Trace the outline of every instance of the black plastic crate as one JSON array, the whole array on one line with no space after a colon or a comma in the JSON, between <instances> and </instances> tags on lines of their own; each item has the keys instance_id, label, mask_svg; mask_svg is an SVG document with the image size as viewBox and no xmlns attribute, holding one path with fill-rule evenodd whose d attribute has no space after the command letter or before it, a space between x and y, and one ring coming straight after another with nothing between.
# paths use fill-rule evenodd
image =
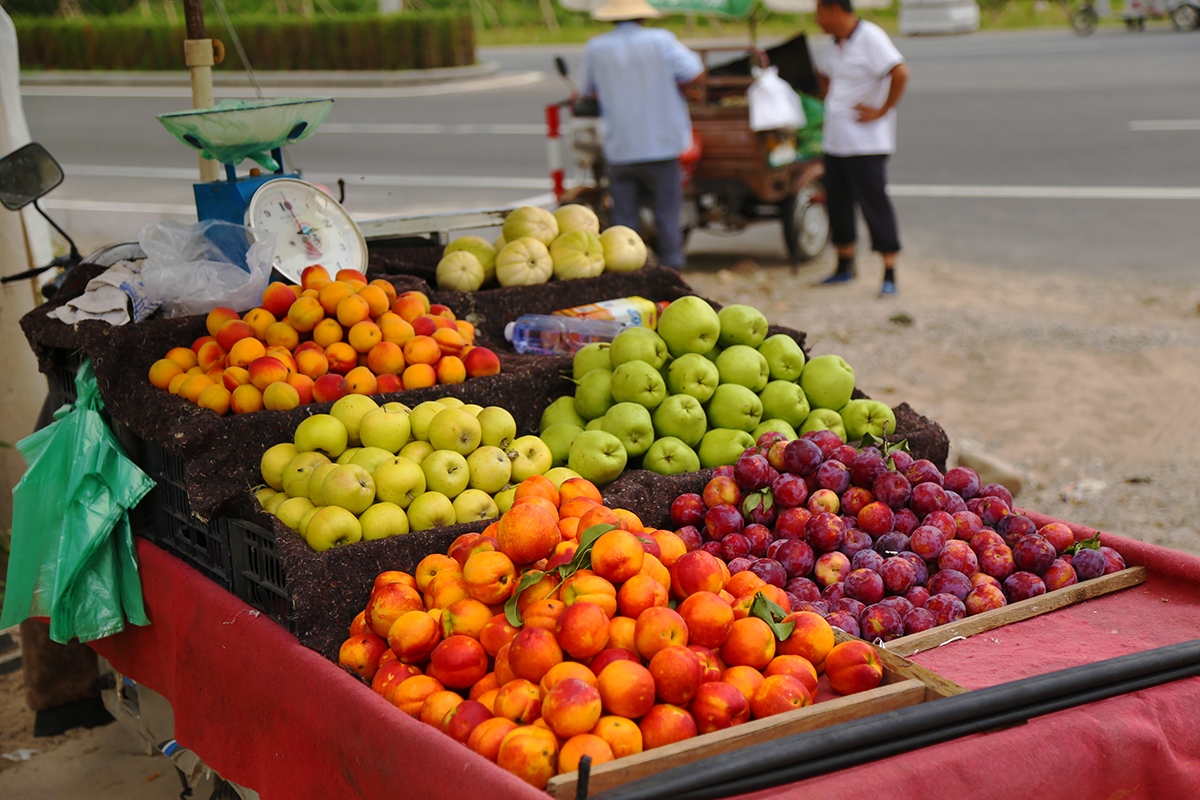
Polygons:
<instances>
[{"instance_id":1,"label":"black plastic crate","mask_svg":"<svg viewBox=\"0 0 1200 800\"><path fill-rule=\"evenodd\" d=\"M232 547L235 586L234 593L241 599L293 633L297 631L295 607L291 592L288 587L274 532L246 520L222 517L222 522L227 524L229 537Z\"/></svg>"},{"instance_id":2,"label":"black plastic crate","mask_svg":"<svg viewBox=\"0 0 1200 800\"><path fill-rule=\"evenodd\" d=\"M133 517L135 531L177 557L232 593L235 585L229 526L226 520L216 517L206 523L193 515L184 480L184 462L154 443L142 440L140 457L130 456L157 484L139 505Z\"/></svg>"},{"instance_id":3,"label":"black plastic crate","mask_svg":"<svg viewBox=\"0 0 1200 800\"><path fill-rule=\"evenodd\" d=\"M52 410L56 410L64 404L72 404L76 402L77 396L75 381L80 367L87 356L83 351L55 348L52 355L50 368L46 375Z\"/></svg>"}]
</instances>

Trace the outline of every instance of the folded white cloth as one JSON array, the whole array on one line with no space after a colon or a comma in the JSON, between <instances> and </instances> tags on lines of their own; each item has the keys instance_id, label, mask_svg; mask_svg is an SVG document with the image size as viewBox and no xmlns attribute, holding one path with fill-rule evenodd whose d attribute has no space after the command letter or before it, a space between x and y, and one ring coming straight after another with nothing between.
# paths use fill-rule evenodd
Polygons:
<instances>
[{"instance_id":1,"label":"folded white cloth","mask_svg":"<svg viewBox=\"0 0 1200 800\"><path fill-rule=\"evenodd\" d=\"M73 324L85 319L96 319L105 321L112 325L123 325L131 321L140 322L152 313L158 305L146 300L141 275L142 260L134 261L119 261L88 283L83 294L52 311L47 315L68 324Z\"/></svg>"}]
</instances>

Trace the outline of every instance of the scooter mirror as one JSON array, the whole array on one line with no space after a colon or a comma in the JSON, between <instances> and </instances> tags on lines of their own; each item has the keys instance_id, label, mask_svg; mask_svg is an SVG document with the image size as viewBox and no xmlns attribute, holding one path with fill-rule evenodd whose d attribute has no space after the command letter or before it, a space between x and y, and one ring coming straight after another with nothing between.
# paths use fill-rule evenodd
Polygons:
<instances>
[{"instance_id":1,"label":"scooter mirror","mask_svg":"<svg viewBox=\"0 0 1200 800\"><path fill-rule=\"evenodd\" d=\"M556 68L559 74L564 78L568 77L569 69L566 60L561 56L555 56L555 62Z\"/></svg>"},{"instance_id":2,"label":"scooter mirror","mask_svg":"<svg viewBox=\"0 0 1200 800\"><path fill-rule=\"evenodd\" d=\"M16 211L40 198L58 186L64 180L64 174L59 164L43 146L36 142L31 142L0 159L0 204L9 209Z\"/></svg>"}]
</instances>

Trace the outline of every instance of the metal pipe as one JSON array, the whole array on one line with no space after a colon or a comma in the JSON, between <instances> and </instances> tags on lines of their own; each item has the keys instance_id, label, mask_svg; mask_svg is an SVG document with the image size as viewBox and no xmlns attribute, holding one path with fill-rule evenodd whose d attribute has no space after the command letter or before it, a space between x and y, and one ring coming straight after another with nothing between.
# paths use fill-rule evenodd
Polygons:
<instances>
[{"instance_id":1,"label":"metal pipe","mask_svg":"<svg viewBox=\"0 0 1200 800\"><path fill-rule=\"evenodd\" d=\"M1150 675L1158 683L1157 675L1175 669L1193 669L1200 665L1200 639L998 685L815 731L785 738L701 760L596 795L604 800L648 800L664 796L677 797L715 785L733 783L777 771L780 764L831 758L848 752L940 730L1053 701L1091 689L1137 680ZM990 727L1004 724L991 720Z\"/></svg>"}]
</instances>

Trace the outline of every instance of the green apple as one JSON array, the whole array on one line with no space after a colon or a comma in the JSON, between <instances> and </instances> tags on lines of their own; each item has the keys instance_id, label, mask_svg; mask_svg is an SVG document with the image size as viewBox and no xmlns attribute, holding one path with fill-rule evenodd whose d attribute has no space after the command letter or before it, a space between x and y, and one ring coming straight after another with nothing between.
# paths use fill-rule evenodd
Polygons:
<instances>
[{"instance_id":1,"label":"green apple","mask_svg":"<svg viewBox=\"0 0 1200 800\"><path fill-rule=\"evenodd\" d=\"M655 441L643 457L643 468L661 475L672 475L696 471L701 468L700 460L695 451L684 442L676 437L666 436Z\"/></svg>"},{"instance_id":2,"label":"green apple","mask_svg":"<svg viewBox=\"0 0 1200 800\"><path fill-rule=\"evenodd\" d=\"M475 489L466 489L451 502L455 512L455 520L456 524L500 517L498 506L490 495L483 491Z\"/></svg>"},{"instance_id":3,"label":"green apple","mask_svg":"<svg viewBox=\"0 0 1200 800\"><path fill-rule=\"evenodd\" d=\"M754 348L747 345L735 344L724 349L718 357L715 363L719 371L721 383L732 383L747 387L754 392L761 392L766 386L770 377L769 368L765 358Z\"/></svg>"},{"instance_id":4,"label":"green apple","mask_svg":"<svg viewBox=\"0 0 1200 800\"><path fill-rule=\"evenodd\" d=\"M469 468L464 456L454 450L435 450L422 461L420 466L425 475L427 490L440 493L452 499L465 490L469 482Z\"/></svg>"},{"instance_id":5,"label":"green apple","mask_svg":"<svg viewBox=\"0 0 1200 800\"><path fill-rule=\"evenodd\" d=\"M449 395L436 399L436 401L447 408L461 408L465 405L465 401L461 400L460 398Z\"/></svg>"},{"instance_id":6,"label":"green apple","mask_svg":"<svg viewBox=\"0 0 1200 800\"><path fill-rule=\"evenodd\" d=\"M465 456L472 452L479 446L482 436L482 429L477 417L463 408L445 408L431 419L428 430L429 443L437 450L451 450Z\"/></svg>"},{"instance_id":7,"label":"green apple","mask_svg":"<svg viewBox=\"0 0 1200 800\"><path fill-rule=\"evenodd\" d=\"M823 430L832 430L842 438L843 442L847 441L845 425L840 414L832 409L820 408L813 408L798 432L801 435L812 431Z\"/></svg>"},{"instance_id":8,"label":"green apple","mask_svg":"<svg viewBox=\"0 0 1200 800\"><path fill-rule=\"evenodd\" d=\"M667 392L665 382L656 368L646 362L638 361L631 361L616 367L611 376L611 393L614 403L635 402L649 409L654 409L665 399Z\"/></svg>"},{"instance_id":9,"label":"green apple","mask_svg":"<svg viewBox=\"0 0 1200 800\"><path fill-rule=\"evenodd\" d=\"M759 352L766 358L770 371L772 380L785 380L794 381L799 378L805 366L805 354L795 339L786 334L776 334L765 339L758 347Z\"/></svg>"},{"instance_id":10,"label":"green apple","mask_svg":"<svg viewBox=\"0 0 1200 800\"><path fill-rule=\"evenodd\" d=\"M499 406L488 406L477 412L476 417L481 429L480 444L505 449L516 436L517 428L515 420L508 410Z\"/></svg>"},{"instance_id":11,"label":"green apple","mask_svg":"<svg viewBox=\"0 0 1200 800\"><path fill-rule=\"evenodd\" d=\"M363 446L376 447L395 454L410 440L411 428L407 411L393 409L388 407L393 404L388 404L381 408L369 410L363 417L360 423L359 434L360 441Z\"/></svg>"},{"instance_id":12,"label":"green apple","mask_svg":"<svg viewBox=\"0 0 1200 800\"><path fill-rule=\"evenodd\" d=\"M333 547L360 542L362 538L362 527L357 517L345 508L331 505L317 509L305 527L305 540L313 551L323 552Z\"/></svg>"},{"instance_id":13,"label":"green apple","mask_svg":"<svg viewBox=\"0 0 1200 800\"><path fill-rule=\"evenodd\" d=\"M541 475L553 467L553 456L548 445L535 435L526 435L513 441L507 454L512 463L512 472L510 480L514 483L518 484L533 475Z\"/></svg>"},{"instance_id":14,"label":"green apple","mask_svg":"<svg viewBox=\"0 0 1200 800\"><path fill-rule=\"evenodd\" d=\"M291 497L284 501L275 511L275 516L285 525L293 531L299 532L299 524L304 515L316 506L306 497Z\"/></svg>"},{"instance_id":15,"label":"green apple","mask_svg":"<svg viewBox=\"0 0 1200 800\"><path fill-rule=\"evenodd\" d=\"M573 379L577 381L590 370L599 368L611 371L613 367L610 354L611 342L594 342L586 345L574 354L573 361Z\"/></svg>"},{"instance_id":16,"label":"green apple","mask_svg":"<svg viewBox=\"0 0 1200 800\"><path fill-rule=\"evenodd\" d=\"M715 364L715 362L723 350L719 345L714 347L702 355Z\"/></svg>"},{"instance_id":17,"label":"green apple","mask_svg":"<svg viewBox=\"0 0 1200 800\"><path fill-rule=\"evenodd\" d=\"M396 401L389 401L382 406L383 409L392 412L402 412L406 414L411 413L411 408L403 403Z\"/></svg>"},{"instance_id":18,"label":"green apple","mask_svg":"<svg viewBox=\"0 0 1200 800\"><path fill-rule=\"evenodd\" d=\"M596 368L589 371L578 379L574 397L574 403L577 413L585 419L592 420L601 417L613 403L612 386L613 372L607 369Z\"/></svg>"},{"instance_id":19,"label":"green apple","mask_svg":"<svg viewBox=\"0 0 1200 800\"><path fill-rule=\"evenodd\" d=\"M720 323L719 346L726 347L736 344L758 347L766 338L769 324L766 317L759 310L745 304L732 304L722 308L718 313Z\"/></svg>"},{"instance_id":20,"label":"green apple","mask_svg":"<svg viewBox=\"0 0 1200 800\"><path fill-rule=\"evenodd\" d=\"M567 467L555 467L545 472L545 477L553 482L556 488L561 488L562 483L567 480L573 478L581 478L582 476Z\"/></svg>"},{"instance_id":21,"label":"green apple","mask_svg":"<svg viewBox=\"0 0 1200 800\"><path fill-rule=\"evenodd\" d=\"M398 455L409 459L419 465L428 455L434 451L433 447L428 441L415 440L410 442L401 449Z\"/></svg>"},{"instance_id":22,"label":"green apple","mask_svg":"<svg viewBox=\"0 0 1200 800\"><path fill-rule=\"evenodd\" d=\"M417 463L403 456L397 456L378 465L372 475L376 489L376 501L391 503L406 509L416 497L424 493L427 487L424 472Z\"/></svg>"},{"instance_id":23,"label":"green apple","mask_svg":"<svg viewBox=\"0 0 1200 800\"><path fill-rule=\"evenodd\" d=\"M684 394L689 395L702 403L708 402L720 381L720 373L715 363L701 354L689 353L674 359L667 365L666 376L668 391L673 395Z\"/></svg>"},{"instance_id":24,"label":"green apple","mask_svg":"<svg viewBox=\"0 0 1200 800\"><path fill-rule=\"evenodd\" d=\"M505 451L498 447L487 445L482 445L466 457L469 473L468 488L480 490L491 495L503 489L511 479L512 463Z\"/></svg>"},{"instance_id":25,"label":"green apple","mask_svg":"<svg viewBox=\"0 0 1200 800\"><path fill-rule=\"evenodd\" d=\"M679 439L691 449L698 445L707 429L707 415L699 400L689 394L674 394L666 398L655 410L653 416L653 425L656 437L669 437Z\"/></svg>"},{"instance_id":26,"label":"green apple","mask_svg":"<svg viewBox=\"0 0 1200 800\"><path fill-rule=\"evenodd\" d=\"M614 435L602 430L586 431L578 436L572 444L569 452L568 467L598 486L606 485L616 479L625 468L628 457L620 440Z\"/></svg>"},{"instance_id":27,"label":"green apple","mask_svg":"<svg viewBox=\"0 0 1200 800\"><path fill-rule=\"evenodd\" d=\"M718 386L706 407L707 415L710 429L725 428L750 431L760 423L763 410L762 402L754 392L744 386L732 383L726 383Z\"/></svg>"},{"instance_id":28,"label":"green apple","mask_svg":"<svg viewBox=\"0 0 1200 800\"><path fill-rule=\"evenodd\" d=\"M571 424L581 428L586 425L587 420L579 414L575 407L575 398L570 395L564 395L551 402L542 413L539 424L539 432L543 432L553 425L563 423Z\"/></svg>"},{"instance_id":29,"label":"green apple","mask_svg":"<svg viewBox=\"0 0 1200 800\"><path fill-rule=\"evenodd\" d=\"M705 353L716 347L721 329L720 321L717 313L707 301L697 295L688 295L674 301L665 308L659 318L657 331L667 344L671 356L678 357L686 353Z\"/></svg>"},{"instance_id":30,"label":"green apple","mask_svg":"<svg viewBox=\"0 0 1200 800\"><path fill-rule=\"evenodd\" d=\"M263 455L260 461L260 473L267 486L277 491L282 490L282 477L288 463L299 451L293 442L284 442L270 447Z\"/></svg>"},{"instance_id":31,"label":"green apple","mask_svg":"<svg viewBox=\"0 0 1200 800\"><path fill-rule=\"evenodd\" d=\"M455 524L456 520L456 514L451 500L442 493L435 491L428 491L415 499L407 509L407 513L410 529L414 531L443 527Z\"/></svg>"},{"instance_id":32,"label":"green apple","mask_svg":"<svg viewBox=\"0 0 1200 800\"><path fill-rule=\"evenodd\" d=\"M335 459L335 463L340 464L349 464L353 458L362 448L358 446L354 447L349 447L339 456Z\"/></svg>"},{"instance_id":33,"label":"green apple","mask_svg":"<svg viewBox=\"0 0 1200 800\"><path fill-rule=\"evenodd\" d=\"M376 489L371 473L363 467L356 464L338 465L325 478L321 487L321 494L326 505L340 506L357 516L365 511L375 500Z\"/></svg>"},{"instance_id":34,"label":"green apple","mask_svg":"<svg viewBox=\"0 0 1200 800\"><path fill-rule=\"evenodd\" d=\"M325 479L329 473L340 465L332 462L317 467L312 473L309 479L308 486L308 497L313 504L318 506L327 505L323 498L322 487Z\"/></svg>"},{"instance_id":35,"label":"green apple","mask_svg":"<svg viewBox=\"0 0 1200 800\"><path fill-rule=\"evenodd\" d=\"M896 418L892 409L884 402L868 399L851 399L839 410L846 432L845 442L859 442L868 433L879 438L895 432Z\"/></svg>"},{"instance_id":36,"label":"green apple","mask_svg":"<svg viewBox=\"0 0 1200 800\"><path fill-rule=\"evenodd\" d=\"M279 492L262 503L263 510L270 514L274 515L280 506L289 499L289 495L285 492Z\"/></svg>"},{"instance_id":37,"label":"green apple","mask_svg":"<svg viewBox=\"0 0 1200 800\"><path fill-rule=\"evenodd\" d=\"M775 418L785 421L794 428L803 424L810 410L808 401L801 387L793 381L785 380L773 380L761 391L759 396L763 407L763 418Z\"/></svg>"},{"instance_id":38,"label":"green apple","mask_svg":"<svg viewBox=\"0 0 1200 800\"><path fill-rule=\"evenodd\" d=\"M484 409L484 407L478 404L468 403L461 407L467 410L478 418L478 416Z\"/></svg>"},{"instance_id":39,"label":"green apple","mask_svg":"<svg viewBox=\"0 0 1200 800\"><path fill-rule=\"evenodd\" d=\"M495 494L493 498L497 504L498 509L501 515L505 514L512 507L515 497L516 486L509 486L509 487Z\"/></svg>"},{"instance_id":40,"label":"green apple","mask_svg":"<svg viewBox=\"0 0 1200 800\"><path fill-rule=\"evenodd\" d=\"M369 411L379 407L378 403L369 396L358 394L347 394L335 402L328 412L333 416L338 418L345 426L348 436L348 443L353 446L360 445L360 428L362 417Z\"/></svg>"},{"instance_id":41,"label":"green apple","mask_svg":"<svg viewBox=\"0 0 1200 800\"><path fill-rule=\"evenodd\" d=\"M755 440L748 431L723 428L715 428L708 431L703 438L697 451L701 467L706 469L726 465L733 465L739 456L748 448L754 446Z\"/></svg>"},{"instance_id":42,"label":"green apple","mask_svg":"<svg viewBox=\"0 0 1200 800\"><path fill-rule=\"evenodd\" d=\"M407 515L402 508L392 502L376 502L359 516L363 540L374 540L386 538L391 536L404 535L409 532L409 523Z\"/></svg>"},{"instance_id":43,"label":"green apple","mask_svg":"<svg viewBox=\"0 0 1200 800\"><path fill-rule=\"evenodd\" d=\"M762 421L751 433L756 443L764 433L771 432L777 432L782 433L790 440L798 438L795 428L787 422L781 419L775 418L767 418Z\"/></svg>"},{"instance_id":44,"label":"green apple","mask_svg":"<svg viewBox=\"0 0 1200 800\"><path fill-rule=\"evenodd\" d=\"M316 414L301 421L294 434L295 449L299 452L321 452L331 459L335 459L346 450L349 440L347 429L341 420L331 414Z\"/></svg>"},{"instance_id":45,"label":"green apple","mask_svg":"<svg viewBox=\"0 0 1200 800\"><path fill-rule=\"evenodd\" d=\"M603 430L603 417L599 417L589 421L583 430Z\"/></svg>"},{"instance_id":46,"label":"green apple","mask_svg":"<svg viewBox=\"0 0 1200 800\"><path fill-rule=\"evenodd\" d=\"M840 409L850 400L854 387L854 373L852 367L838 355L822 355L808 361L800 375L800 384L812 408Z\"/></svg>"},{"instance_id":47,"label":"green apple","mask_svg":"<svg viewBox=\"0 0 1200 800\"><path fill-rule=\"evenodd\" d=\"M613 405L606 413L602 419L601 429L617 437L625 449L628 458L636 458L648 450L654 439L654 427L649 410L640 404L629 402L621 402Z\"/></svg>"},{"instance_id":48,"label":"green apple","mask_svg":"<svg viewBox=\"0 0 1200 800\"><path fill-rule=\"evenodd\" d=\"M562 466L566 464L570 445L576 436L584 431L584 427L568 422L560 422L549 426L538 435L547 444L551 451L554 466ZM598 418L602 423L605 417Z\"/></svg>"},{"instance_id":49,"label":"green apple","mask_svg":"<svg viewBox=\"0 0 1200 800\"><path fill-rule=\"evenodd\" d=\"M438 401L426 401L415 406L409 415L411 438L422 441L429 441L429 426L432 421L433 417L449 407Z\"/></svg>"},{"instance_id":50,"label":"green apple","mask_svg":"<svg viewBox=\"0 0 1200 800\"><path fill-rule=\"evenodd\" d=\"M369 473L373 473L375 469L380 463L395 457L395 453L385 449L377 447L364 446L358 449L348 463L358 465L366 469Z\"/></svg>"},{"instance_id":51,"label":"green apple","mask_svg":"<svg viewBox=\"0 0 1200 800\"><path fill-rule=\"evenodd\" d=\"M622 364L632 361L643 361L658 369L666 363L668 356L668 348L661 336L651 329L641 326L625 328L614 337L609 352L612 367L614 370Z\"/></svg>"},{"instance_id":52,"label":"green apple","mask_svg":"<svg viewBox=\"0 0 1200 800\"><path fill-rule=\"evenodd\" d=\"M308 484L313 471L320 465L330 463L330 459L322 453L313 451L307 451L299 453L290 460L283 473L281 481L285 493L290 497L308 497Z\"/></svg>"},{"instance_id":53,"label":"green apple","mask_svg":"<svg viewBox=\"0 0 1200 800\"><path fill-rule=\"evenodd\" d=\"M254 496L261 506L265 507L265 504L273 497L278 494L284 494L286 498L286 493L279 491L268 486L265 486L258 489L254 492Z\"/></svg>"}]
</instances>

